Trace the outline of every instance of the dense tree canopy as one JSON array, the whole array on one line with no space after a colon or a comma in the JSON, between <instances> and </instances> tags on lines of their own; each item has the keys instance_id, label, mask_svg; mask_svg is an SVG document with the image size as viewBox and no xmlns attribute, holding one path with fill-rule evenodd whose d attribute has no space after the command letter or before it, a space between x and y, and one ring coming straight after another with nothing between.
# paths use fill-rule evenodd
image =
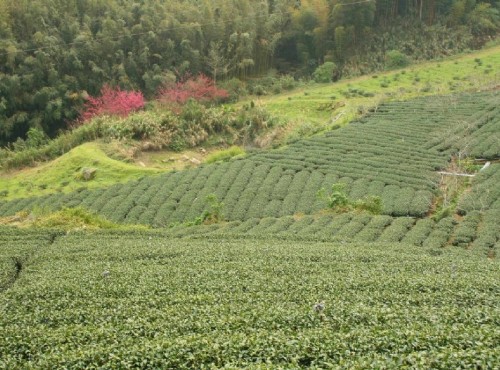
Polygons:
<instances>
[{"instance_id":1,"label":"dense tree canopy","mask_svg":"<svg viewBox=\"0 0 500 370\"><path fill-rule=\"evenodd\" d=\"M26 135L30 127L37 127L52 135L76 118L86 96L97 94L105 83L127 90L140 90L148 97L153 97L164 84L186 74L205 73L217 81L232 77L243 78L264 74L271 69L300 76L309 76L317 66L327 61L335 62L346 73L360 73L382 67L387 51L398 50L414 58L429 58L481 45L500 30L500 1L452 0L216 0L77 0L73 1L59 0L0 0L0 145Z\"/></svg>"}]
</instances>

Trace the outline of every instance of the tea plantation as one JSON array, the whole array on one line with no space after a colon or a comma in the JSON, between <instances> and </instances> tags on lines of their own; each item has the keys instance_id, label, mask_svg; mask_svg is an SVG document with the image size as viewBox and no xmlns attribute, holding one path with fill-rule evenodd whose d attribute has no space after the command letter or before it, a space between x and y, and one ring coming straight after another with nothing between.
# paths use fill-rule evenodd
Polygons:
<instances>
[{"instance_id":1,"label":"tea plantation","mask_svg":"<svg viewBox=\"0 0 500 370\"><path fill-rule=\"evenodd\" d=\"M108 232L57 234L21 239L19 233L2 229L1 253L13 256L26 252L31 253L14 285L0 294L0 368L11 369L40 368L283 368L495 368L500 362L500 306L500 262L460 248L442 250L387 243L382 245L359 243L348 244L267 239L171 239L160 233L126 233Z\"/></svg>"},{"instance_id":2,"label":"tea plantation","mask_svg":"<svg viewBox=\"0 0 500 370\"><path fill-rule=\"evenodd\" d=\"M256 369L304 368L366 369L371 368L495 369L500 367L500 162L500 92L494 91L384 103L357 121L278 149L254 152L245 157L93 190L84 188L70 193L0 202L0 217L35 219L38 211L82 207L122 226L142 224L151 228L101 231L0 227L0 369L84 369L113 368L168 369L201 368ZM333 184L345 184L351 204L377 196L382 202L380 213L355 208L332 210L318 192L331 189ZM208 211L216 218L199 218ZM456 189L447 194L447 185Z\"/></svg>"}]
</instances>

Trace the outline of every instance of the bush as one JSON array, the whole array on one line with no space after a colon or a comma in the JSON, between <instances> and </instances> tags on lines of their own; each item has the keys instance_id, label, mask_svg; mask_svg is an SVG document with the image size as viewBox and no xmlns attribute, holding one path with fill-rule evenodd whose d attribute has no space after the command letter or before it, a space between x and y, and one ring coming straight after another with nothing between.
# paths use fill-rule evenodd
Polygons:
<instances>
[{"instance_id":1,"label":"bush","mask_svg":"<svg viewBox=\"0 0 500 370\"><path fill-rule=\"evenodd\" d=\"M280 121L263 108L254 104L237 109L222 106L208 107L192 100L183 107L182 113L176 114L169 110L152 109L135 113L126 117L112 116L101 116L95 117L85 124L63 134L39 147L31 147L27 145L27 141L22 140L13 148L0 149L0 166L6 169L32 165L38 162L53 159L86 142L101 138L105 139L115 139L127 141L143 141L141 150L158 150L164 148L180 151L190 147L194 147L207 141L212 134L226 135L225 139L231 143L245 143L254 139L262 132L277 125Z\"/></svg>"},{"instance_id":2,"label":"bush","mask_svg":"<svg viewBox=\"0 0 500 370\"><path fill-rule=\"evenodd\" d=\"M325 63L318 67L316 69L313 74L313 78L315 82L320 83L327 83L333 81L335 75L337 71L337 66L332 62L325 62Z\"/></svg>"},{"instance_id":3,"label":"bush","mask_svg":"<svg viewBox=\"0 0 500 370\"><path fill-rule=\"evenodd\" d=\"M368 196L354 201L348 197L346 190L348 184L342 183L336 183L332 185L331 191L327 193L324 188L320 189L317 194L317 197L327 202L328 208L342 212L345 212L353 210L364 211L377 215L382 213L383 207L382 199L377 196Z\"/></svg>"},{"instance_id":4,"label":"bush","mask_svg":"<svg viewBox=\"0 0 500 370\"><path fill-rule=\"evenodd\" d=\"M31 128L30 128L27 134L26 145L31 148L36 148L46 144L47 143L49 139L48 137L43 130L33 127Z\"/></svg>"},{"instance_id":5,"label":"bush","mask_svg":"<svg viewBox=\"0 0 500 370\"><path fill-rule=\"evenodd\" d=\"M382 200L380 197L376 196L369 196L355 202L354 205L356 209L367 211L367 212L378 215L382 213Z\"/></svg>"},{"instance_id":6,"label":"bush","mask_svg":"<svg viewBox=\"0 0 500 370\"><path fill-rule=\"evenodd\" d=\"M408 66L410 62L409 58L403 53L397 50L392 50L386 53L386 64L387 68L391 69L396 68L400 68Z\"/></svg>"},{"instance_id":7,"label":"bush","mask_svg":"<svg viewBox=\"0 0 500 370\"><path fill-rule=\"evenodd\" d=\"M332 185L331 192L326 194L324 189L321 189L318 193L318 197L326 199L328 207L332 209L337 208L347 207L349 205L350 201L347 195L346 190L346 184L341 183L337 183Z\"/></svg>"},{"instance_id":8,"label":"bush","mask_svg":"<svg viewBox=\"0 0 500 370\"><path fill-rule=\"evenodd\" d=\"M227 91L228 95L227 102L236 102L239 98L248 94L248 91L246 90L245 83L240 80L236 78L232 78L232 79L222 82L218 84L221 88Z\"/></svg>"},{"instance_id":9,"label":"bush","mask_svg":"<svg viewBox=\"0 0 500 370\"><path fill-rule=\"evenodd\" d=\"M289 75L285 75L279 76L274 72L270 72L269 74L263 77L257 79L253 79L248 82L247 88L249 93L253 95L261 96L271 94L278 94L285 90L290 90L296 87L298 83L293 76Z\"/></svg>"},{"instance_id":10,"label":"bush","mask_svg":"<svg viewBox=\"0 0 500 370\"><path fill-rule=\"evenodd\" d=\"M190 99L200 103L207 103L225 101L230 97L228 91L216 87L212 79L202 74L201 74L196 77L190 77L180 81L171 86L168 86L160 89L158 96L158 100L162 103L169 105L185 105Z\"/></svg>"},{"instance_id":11,"label":"bush","mask_svg":"<svg viewBox=\"0 0 500 370\"><path fill-rule=\"evenodd\" d=\"M293 78L294 77L289 75L285 75L280 78L280 82L281 86L284 90L291 90L295 88L298 84L298 82Z\"/></svg>"}]
</instances>

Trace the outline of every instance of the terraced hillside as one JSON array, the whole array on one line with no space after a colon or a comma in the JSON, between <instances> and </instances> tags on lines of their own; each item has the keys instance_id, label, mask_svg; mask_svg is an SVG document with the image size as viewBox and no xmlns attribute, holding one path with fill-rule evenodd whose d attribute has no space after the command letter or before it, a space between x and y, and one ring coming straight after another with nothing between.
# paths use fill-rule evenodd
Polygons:
<instances>
[{"instance_id":1,"label":"terraced hillside","mask_svg":"<svg viewBox=\"0 0 500 370\"><path fill-rule=\"evenodd\" d=\"M446 167L452 153L463 148L483 154L498 152L499 142L494 140L482 149L480 137L494 131L500 119L499 92L415 99L409 102L393 102L378 107L368 116L347 126L310 139L301 140L283 149L257 153L228 163L202 166L198 168L114 186L94 191L84 189L64 195L57 194L39 198L26 198L0 204L0 215L11 215L21 210L37 207L53 209L80 206L90 209L115 222L136 223L162 227L195 219L207 208L206 195L215 194L224 205L224 216L229 221L242 221L269 217L275 218L297 214L313 214L326 206L317 196L317 191L338 182L348 184L350 198L357 199L368 195L381 196L383 204L383 214L396 217L406 216L423 217L429 212L438 188L440 178L436 171ZM463 144L463 137L472 137L471 141Z\"/></svg>"},{"instance_id":2,"label":"terraced hillside","mask_svg":"<svg viewBox=\"0 0 500 370\"><path fill-rule=\"evenodd\" d=\"M383 104L357 122L319 136L296 142L282 149L251 154L245 158L142 179L97 190L84 190L0 203L0 215L14 215L17 211L82 206L119 223L152 225L158 229L83 231L0 227L0 369L51 368L172 368L181 369L204 368L436 368L496 368L500 360L499 258L500 234L499 91ZM323 211L327 203L317 197L318 190L336 183L346 183L352 200L374 195L382 197L384 214ZM490 160L490 165L477 173L478 166L471 162L476 176L460 183L451 213L436 212L447 176L437 173L467 156ZM186 226L211 206L206 197L215 193L225 219L209 225Z\"/></svg>"}]
</instances>

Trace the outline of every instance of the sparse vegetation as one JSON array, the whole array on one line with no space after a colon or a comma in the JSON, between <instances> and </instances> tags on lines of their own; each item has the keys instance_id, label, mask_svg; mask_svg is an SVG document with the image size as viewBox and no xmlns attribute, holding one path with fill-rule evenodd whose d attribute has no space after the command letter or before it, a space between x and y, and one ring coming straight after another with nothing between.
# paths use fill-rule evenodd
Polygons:
<instances>
[{"instance_id":1,"label":"sparse vegetation","mask_svg":"<svg viewBox=\"0 0 500 370\"><path fill-rule=\"evenodd\" d=\"M240 157L245 155L245 152L241 147L235 146L230 147L230 148L214 152L214 153L209 155L206 159L206 163L212 163L224 161L227 161L231 159L237 157L241 158Z\"/></svg>"}]
</instances>

